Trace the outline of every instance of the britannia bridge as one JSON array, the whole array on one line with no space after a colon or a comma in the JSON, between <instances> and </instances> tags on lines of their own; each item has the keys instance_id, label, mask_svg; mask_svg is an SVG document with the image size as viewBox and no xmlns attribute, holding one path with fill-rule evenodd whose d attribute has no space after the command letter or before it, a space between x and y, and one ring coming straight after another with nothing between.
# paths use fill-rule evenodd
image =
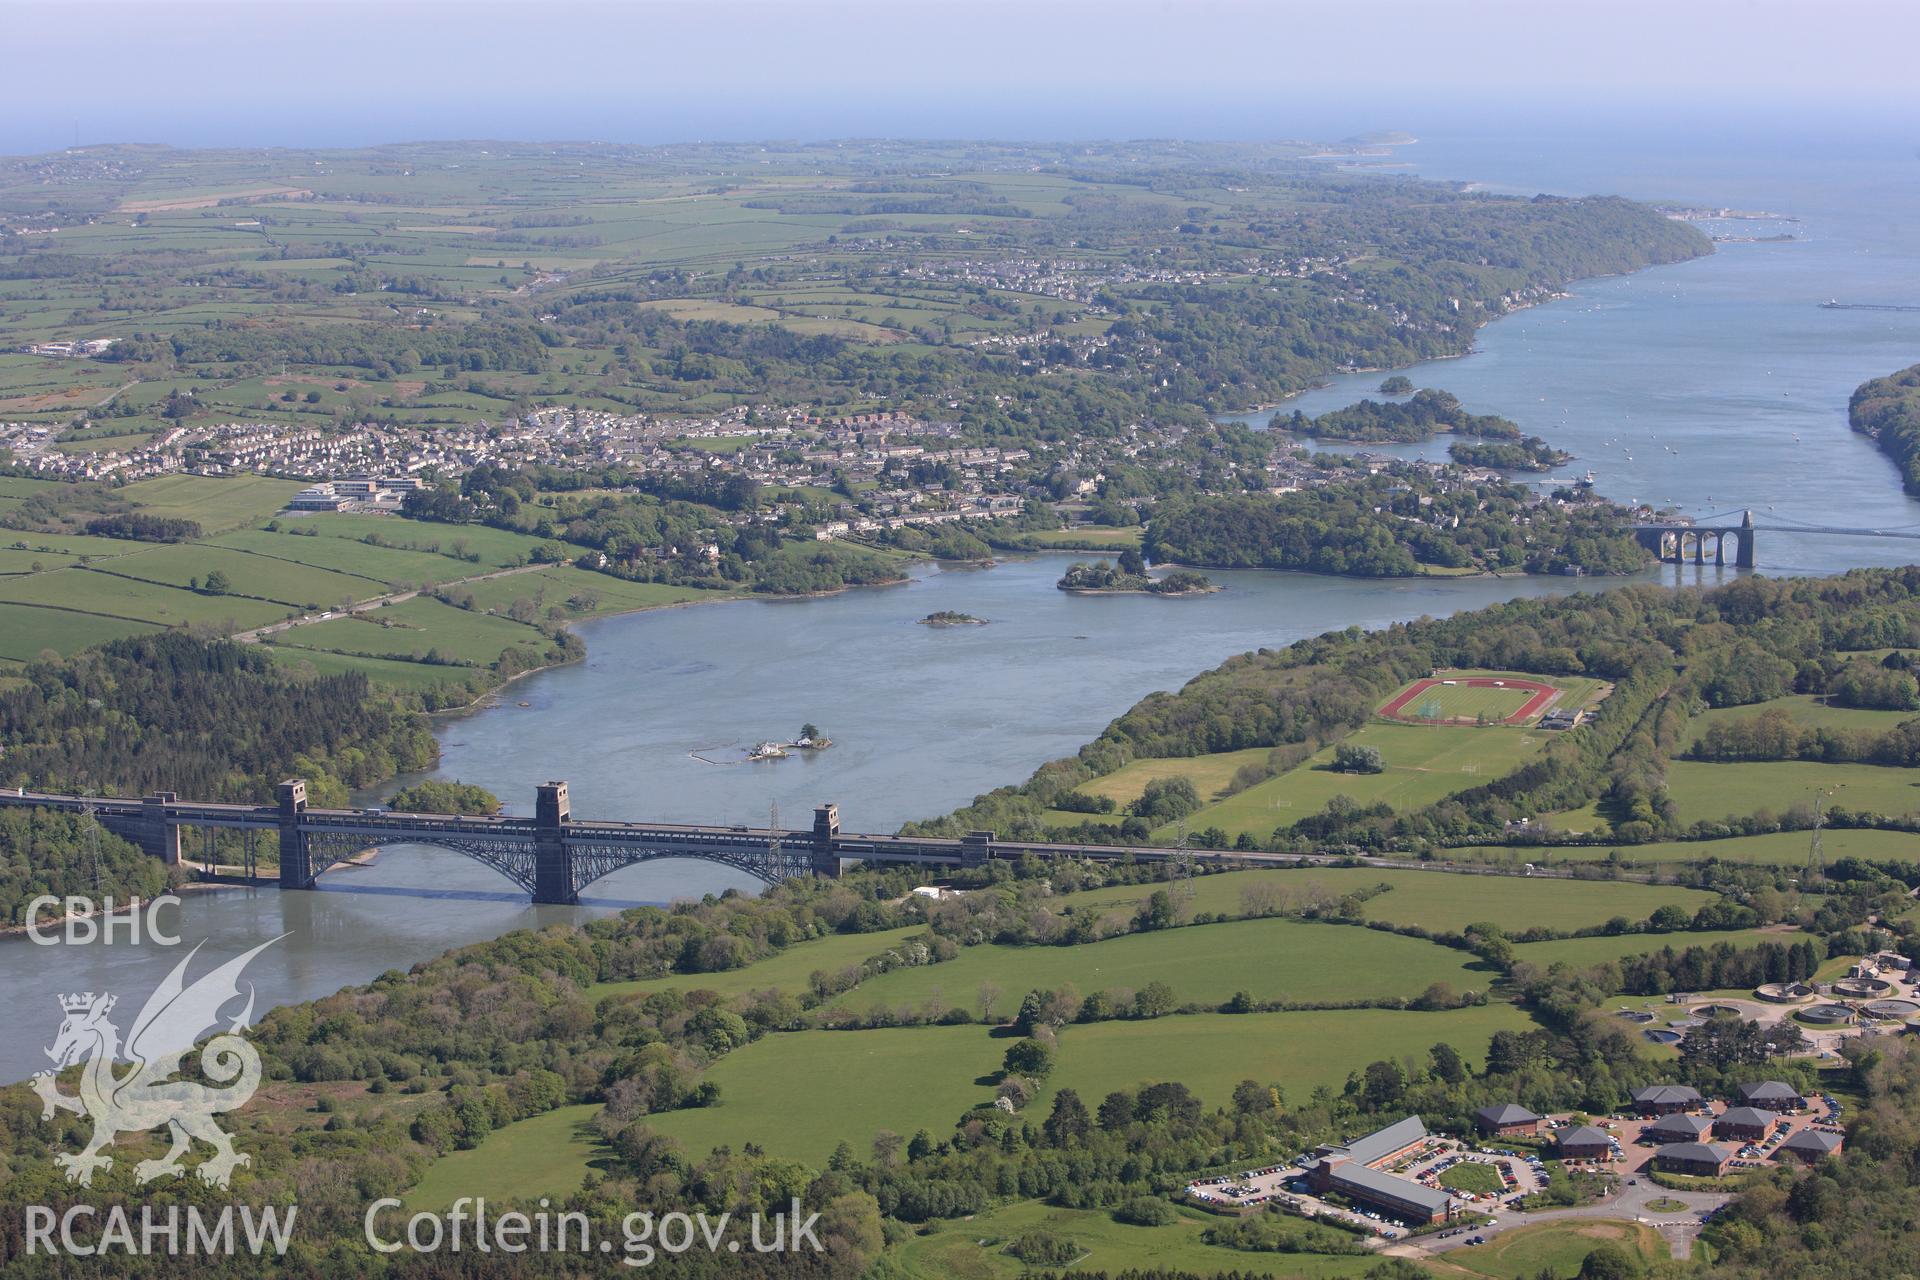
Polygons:
<instances>
[{"instance_id":1,"label":"britannia bridge","mask_svg":"<svg viewBox=\"0 0 1920 1280\"><path fill-rule=\"evenodd\" d=\"M981 866L991 859L1027 856L1154 860L1200 857L1263 861L1250 853L999 841L983 830L956 839L842 833L837 805L819 805L810 830L578 820L571 813L566 782L540 784L532 818L405 813L379 809L326 809L309 806L304 781L281 782L276 805L186 802L170 791L134 799L0 790L0 806L29 806L93 814L100 825L171 865L182 861L183 831L195 831L211 853L219 832L242 832L242 871L257 883L275 883L271 877L253 877L257 842L278 853L278 886L289 889L310 889L325 870L368 849L397 844L426 844L454 851L501 872L541 903L573 904L586 886L617 870L659 859L701 859L734 868L773 885L796 875L838 876L843 861L958 867ZM1283 855L1265 855L1269 860L1294 861Z\"/></svg>"}]
</instances>

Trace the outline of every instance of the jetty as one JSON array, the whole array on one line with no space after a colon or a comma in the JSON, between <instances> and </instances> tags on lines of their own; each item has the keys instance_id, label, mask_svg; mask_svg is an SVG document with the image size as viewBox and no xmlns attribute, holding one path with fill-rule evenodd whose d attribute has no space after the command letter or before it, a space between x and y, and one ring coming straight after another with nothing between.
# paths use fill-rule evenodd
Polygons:
<instances>
[{"instance_id":1,"label":"jetty","mask_svg":"<svg viewBox=\"0 0 1920 1280\"><path fill-rule=\"evenodd\" d=\"M1821 309L1838 310L1858 310L1913 313L1920 312L1920 305L1898 304L1847 303L1836 300L1830 300L1820 304Z\"/></svg>"}]
</instances>

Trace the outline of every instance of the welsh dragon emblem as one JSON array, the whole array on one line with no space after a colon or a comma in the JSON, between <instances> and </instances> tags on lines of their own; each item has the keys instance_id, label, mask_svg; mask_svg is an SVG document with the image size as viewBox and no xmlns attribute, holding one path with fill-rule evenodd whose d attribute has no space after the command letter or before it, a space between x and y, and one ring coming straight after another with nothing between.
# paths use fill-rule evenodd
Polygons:
<instances>
[{"instance_id":1,"label":"welsh dragon emblem","mask_svg":"<svg viewBox=\"0 0 1920 1280\"><path fill-rule=\"evenodd\" d=\"M199 1048L201 1072L217 1086L173 1079L201 1033L222 1023L221 1009L241 994L239 978L248 963L278 937L251 950L187 985L184 973L200 948L197 944L148 998L122 1046L119 1030L109 1018L117 997L91 992L60 997L65 1016L55 1043L45 1051L56 1066L35 1076L32 1086L43 1102L42 1120L51 1120L59 1109L90 1116L95 1128L83 1151L55 1155L69 1182L88 1187L95 1171L110 1168L114 1158L101 1152L121 1134L168 1128L173 1147L161 1158L139 1161L134 1172L140 1184L186 1172L179 1163L197 1140L215 1149L194 1171L205 1184L226 1188L235 1168L251 1161L214 1122L215 1115L242 1107L253 1095L262 1077L258 1052L241 1034L253 1015L254 991L248 983L245 1008ZM59 1092L56 1072L84 1061L77 1098ZM116 1063L127 1062L124 1073L116 1073Z\"/></svg>"}]
</instances>

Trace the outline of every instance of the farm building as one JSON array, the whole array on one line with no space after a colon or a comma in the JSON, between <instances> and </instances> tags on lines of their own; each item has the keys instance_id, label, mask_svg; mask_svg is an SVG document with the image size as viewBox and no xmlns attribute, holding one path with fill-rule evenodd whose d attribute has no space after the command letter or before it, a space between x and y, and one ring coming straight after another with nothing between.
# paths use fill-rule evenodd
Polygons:
<instances>
[{"instance_id":1,"label":"farm building","mask_svg":"<svg viewBox=\"0 0 1920 1280\"><path fill-rule=\"evenodd\" d=\"M1672 1114L1664 1117L1645 1127L1640 1135L1644 1141L1661 1144L1700 1142L1715 1128L1711 1117L1689 1114Z\"/></svg>"},{"instance_id":2,"label":"farm building","mask_svg":"<svg viewBox=\"0 0 1920 1280\"><path fill-rule=\"evenodd\" d=\"M1685 1142L1665 1147L1655 1156L1657 1168L1662 1172L1704 1177L1718 1177L1724 1174L1731 1159L1731 1149L1715 1144L1696 1142Z\"/></svg>"},{"instance_id":3,"label":"farm building","mask_svg":"<svg viewBox=\"0 0 1920 1280\"><path fill-rule=\"evenodd\" d=\"M1555 1155L1562 1160L1607 1160L1612 1154L1612 1140L1607 1132L1594 1126L1586 1125L1560 1131L1555 1138Z\"/></svg>"},{"instance_id":4,"label":"farm building","mask_svg":"<svg viewBox=\"0 0 1920 1280\"><path fill-rule=\"evenodd\" d=\"M1753 1142L1765 1140L1779 1121L1777 1114L1759 1108L1742 1106L1731 1108L1712 1121L1712 1131L1715 1137L1739 1142Z\"/></svg>"},{"instance_id":5,"label":"farm building","mask_svg":"<svg viewBox=\"0 0 1920 1280\"><path fill-rule=\"evenodd\" d=\"M1742 1106L1780 1112L1800 1110L1806 1105L1804 1099L1794 1087L1778 1080L1742 1084L1738 1091L1739 1101Z\"/></svg>"},{"instance_id":6,"label":"farm building","mask_svg":"<svg viewBox=\"0 0 1920 1280\"><path fill-rule=\"evenodd\" d=\"M1838 1154L1844 1146L1844 1139L1840 1134L1808 1128L1794 1133L1782 1142L1776 1152L1776 1159L1794 1158L1811 1165L1828 1156Z\"/></svg>"},{"instance_id":7,"label":"farm building","mask_svg":"<svg viewBox=\"0 0 1920 1280\"><path fill-rule=\"evenodd\" d=\"M1637 1113L1644 1116L1665 1116L1693 1110L1703 1104L1702 1096L1692 1087L1668 1084L1648 1086L1635 1090L1631 1096Z\"/></svg>"},{"instance_id":8,"label":"farm building","mask_svg":"<svg viewBox=\"0 0 1920 1280\"><path fill-rule=\"evenodd\" d=\"M1473 1116L1476 1129L1483 1135L1516 1136L1538 1136L1543 1122L1542 1117L1519 1105L1510 1103L1486 1106L1476 1111Z\"/></svg>"}]
</instances>

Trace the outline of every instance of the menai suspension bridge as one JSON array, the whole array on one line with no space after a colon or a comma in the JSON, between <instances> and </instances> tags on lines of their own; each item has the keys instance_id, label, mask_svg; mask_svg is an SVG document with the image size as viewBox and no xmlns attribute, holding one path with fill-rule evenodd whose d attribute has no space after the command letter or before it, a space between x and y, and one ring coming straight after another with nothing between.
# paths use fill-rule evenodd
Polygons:
<instances>
[{"instance_id":1,"label":"menai suspension bridge","mask_svg":"<svg viewBox=\"0 0 1920 1280\"><path fill-rule=\"evenodd\" d=\"M1782 519L1770 519L1764 524L1757 522L1751 509L1734 509L1689 520L1653 521L1634 525L1635 538L1662 562L1727 565L1743 568L1756 568L1756 534L1763 533L1907 539L1920 539L1920 523L1897 526L1864 527L1808 524ZM1727 542L1731 539L1735 552L1730 560L1727 555Z\"/></svg>"}]
</instances>

